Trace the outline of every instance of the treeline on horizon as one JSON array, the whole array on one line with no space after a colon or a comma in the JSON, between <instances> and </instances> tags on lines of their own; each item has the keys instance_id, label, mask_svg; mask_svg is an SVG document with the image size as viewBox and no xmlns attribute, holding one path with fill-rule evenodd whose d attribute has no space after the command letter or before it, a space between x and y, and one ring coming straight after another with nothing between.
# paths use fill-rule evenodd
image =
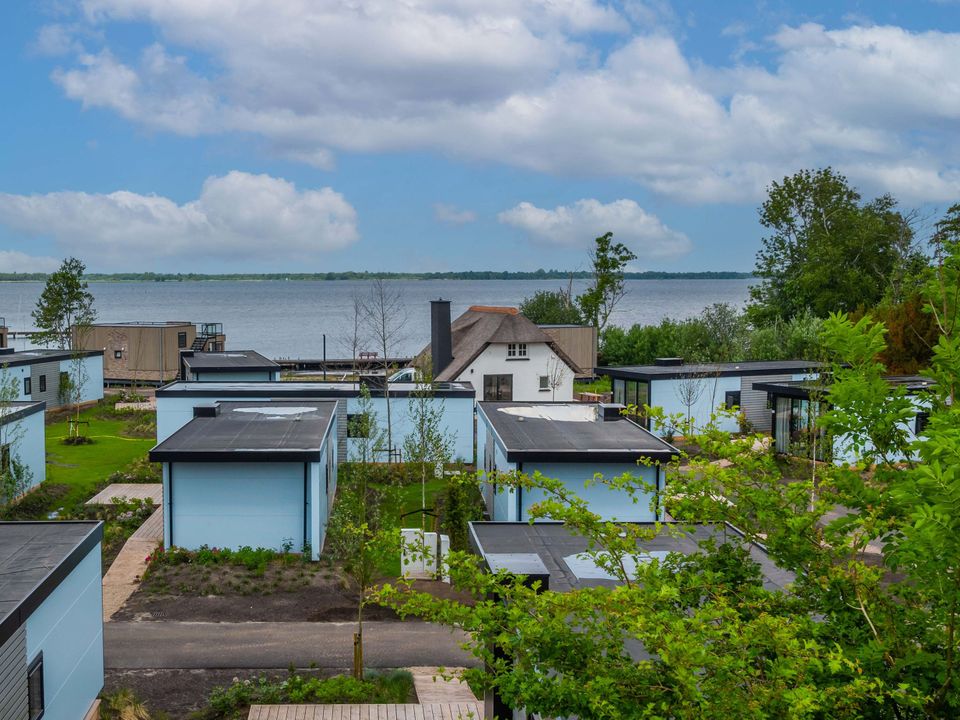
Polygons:
<instances>
[{"instance_id":1,"label":"treeline on horizon","mask_svg":"<svg viewBox=\"0 0 960 720\"><path fill-rule=\"evenodd\" d=\"M391 279L404 280L515 280L592 279L591 271L568 271L539 269L535 271L468 271L426 272L422 273L349 271L320 273L239 273L217 274L183 273L89 273L84 275L84 279L90 282L172 282L195 281L325 281ZM683 279L695 280L746 279L754 277L752 272L718 271L684 272L645 271L624 273L625 279L638 280ZM0 273L0 281L11 282L46 281L49 273Z\"/></svg>"}]
</instances>

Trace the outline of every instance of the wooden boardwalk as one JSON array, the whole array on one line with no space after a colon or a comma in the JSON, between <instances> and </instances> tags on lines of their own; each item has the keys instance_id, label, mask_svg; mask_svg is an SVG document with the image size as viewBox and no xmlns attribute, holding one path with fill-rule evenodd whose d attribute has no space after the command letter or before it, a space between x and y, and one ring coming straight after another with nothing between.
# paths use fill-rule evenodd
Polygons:
<instances>
[{"instance_id":1,"label":"wooden boardwalk","mask_svg":"<svg viewBox=\"0 0 960 720\"><path fill-rule=\"evenodd\" d=\"M389 704L339 704L317 705L253 705L250 710L247 720L472 720L483 720L483 704L478 702L468 703Z\"/></svg>"},{"instance_id":2,"label":"wooden boardwalk","mask_svg":"<svg viewBox=\"0 0 960 720\"><path fill-rule=\"evenodd\" d=\"M114 499L124 498L128 500L150 500L155 505L162 505L162 483L113 483L85 503L87 505L111 505Z\"/></svg>"}]
</instances>

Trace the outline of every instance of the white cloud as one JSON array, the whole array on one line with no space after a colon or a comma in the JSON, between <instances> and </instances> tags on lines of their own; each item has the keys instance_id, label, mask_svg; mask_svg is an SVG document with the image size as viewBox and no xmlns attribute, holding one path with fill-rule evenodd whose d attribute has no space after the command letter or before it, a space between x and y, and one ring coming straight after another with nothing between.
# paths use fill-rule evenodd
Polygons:
<instances>
[{"instance_id":1,"label":"white cloud","mask_svg":"<svg viewBox=\"0 0 960 720\"><path fill-rule=\"evenodd\" d=\"M633 200L621 199L605 204L595 199L581 199L570 205L547 209L540 208L528 202L522 202L513 208L498 214L499 222L522 229L537 242L565 247L589 247L595 238L607 232L613 232L615 239L627 245L643 261L678 257L690 251L691 243L686 235L668 227L654 215L648 213Z\"/></svg>"},{"instance_id":2,"label":"white cloud","mask_svg":"<svg viewBox=\"0 0 960 720\"><path fill-rule=\"evenodd\" d=\"M439 222L457 225L461 225L471 223L477 221L477 215L474 211L460 209L455 206L441 203L434 204L434 217Z\"/></svg>"},{"instance_id":3,"label":"white cloud","mask_svg":"<svg viewBox=\"0 0 960 720\"><path fill-rule=\"evenodd\" d=\"M356 210L338 193L329 188L302 191L284 179L233 171L222 177L208 177L198 199L181 205L166 197L121 191L105 194L78 192L57 192L40 195L0 194L0 223L27 236L52 237L64 250L83 258L92 269L127 269L178 260L217 259L228 265L253 260L271 264L293 261L317 261L319 254L348 246L358 239Z\"/></svg>"},{"instance_id":4,"label":"white cloud","mask_svg":"<svg viewBox=\"0 0 960 720\"><path fill-rule=\"evenodd\" d=\"M239 132L259 135L282 156L330 170L335 153L433 150L456 157L493 161L550 173L630 178L657 192L686 201L757 200L771 180L802 167L835 165L868 191L885 191L884 176L900 177L920 168L934 180L905 190L905 201L942 200L953 184L960 160L954 133L960 113L960 33L914 32L891 26L854 26L834 31L813 23L782 29L766 41L773 61L769 67L747 64L719 67L689 60L666 30L670 6L662 2L626 2L622 13L600 0L436 0L336 2L332 0L246 0L83 0L86 19L95 31L126 20L151 23L165 43L146 46L137 57L119 58L107 48L82 53L52 76L67 95L90 107L107 107L144 126L185 134ZM588 45L596 32L614 33L609 53ZM870 166L888 168L882 176L858 173ZM753 39L734 54L735 59L754 48Z\"/></svg>"},{"instance_id":5,"label":"white cloud","mask_svg":"<svg viewBox=\"0 0 960 720\"><path fill-rule=\"evenodd\" d=\"M60 263L56 258L42 256L31 256L19 251L12 251L0 250L0 273L50 272L57 269Z\"/></svg>"}]
</instances>

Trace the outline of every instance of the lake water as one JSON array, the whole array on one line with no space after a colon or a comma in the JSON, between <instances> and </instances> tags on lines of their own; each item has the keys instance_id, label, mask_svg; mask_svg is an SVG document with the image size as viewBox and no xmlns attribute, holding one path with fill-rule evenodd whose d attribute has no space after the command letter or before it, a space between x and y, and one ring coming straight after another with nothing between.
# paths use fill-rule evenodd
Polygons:
<instances>
[{"instance_id":1,"label":"lake water","mask_svg":"<svg viewBox=\"0 0 960 720\"><path fill-rule=\"evenodd\" d=\"M228 349L254 349L272 358L317 358L322 356L322 336L326 333L328 358L349 356L347 340L352 326L353 295L370 293L371 281L207 281L201 282L131 283L90 283L100 322L187 320L194 323L213 322L223 323ZM556 280L532 281L506 280L405 280L388 283L401 292L406 310L401 340L397 343L396 355L416 354L430 339L429 299L450 299L454 319L471 305L516 305L539 289L554 290L566 283ZM748 298L748 288L755 280L637 280L627 281L627 294L617 308L611 322L618 325L655 324L665 317L681 319L698 315L705 306L723 302L742 308ZM0 282L0 315L14 331L33 327L31 313L44 284ZM582 292L588 281L574 281L574 293ZM26 347L21 339L16 341L17 349Z\"/></svg>"}]
</instances>

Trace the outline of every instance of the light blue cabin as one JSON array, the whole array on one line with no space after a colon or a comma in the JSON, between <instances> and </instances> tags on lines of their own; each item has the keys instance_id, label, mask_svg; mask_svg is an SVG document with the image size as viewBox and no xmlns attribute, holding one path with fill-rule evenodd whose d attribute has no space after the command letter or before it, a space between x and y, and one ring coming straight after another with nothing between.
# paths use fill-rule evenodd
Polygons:
<instances>
[{"instance_id":1,"label":"light blue cabin","mask_svg":"<svg viewBox=\"0 0 960 720\"><path fill-rule=\"evenodd\" d=\"M82 720L90 710L104 684L101 559L102 522L0 522L0 718L59 720Z\"/></svg>"},{"instance_id":2,"label":"light blue cabin","mask_svg":"<svg viewBox=\"0 0 960 720\"><path fill-rule=\"evenodd\" d=\"M45 402L14 402L0 408L0 471L21 473L19 480L19 491L25 492L45 481Z\"/></svg>"},{"instance_id":3,"label":"light blue cabin","mask_svg":"<svg viewBox=\"0 0 960 720\"><path fill-rule=\"evenodd\" d=\"M267 383L245 382L176 382L158 389L156 393L158 442L162 442L193 419L195 407L223 401L238 401L339 400L337 428L338 460L347 461L355 451L356 441L348 437L351 425L349 418L360 411L360 385L355 382L287 382ZM474 457L474 389L469 383L435 383L430 401L442 407L444 432L454 440L453 460L461 459L471 464ZM402 460L402 439L412 432L411 401L420 387L416 382L402 382L389 384L394 454L383 452L377 461ZM379 431L385 432L387 423L386 402L382 389L371 388L371 403L376 416Z\"/></svg>"},{"instance_id":4,"label":"light blue cabin","mask_svg":"<svg viewBox=\"0 0 960 720\"><path fill-rule=\"evenodd\" d=\"M596 373L611 377L613 402L628 405L658 407L667 415L676 415L690 419L695 429L701 429L708 425L718 408L737 408L751 431L767 433L773 432L766 392L753 390L754 382L771 382L799 380L817 377L821 367L820 363L806 360L758 361L732 363L685 363L679 358L658 358L653 365L596 368ZM719 428L727 433L741 430L737 417L725 417L720 420ZM673 427L651 428L647 419L647 428L662 435L670 435L679 431Z\"/></svg>"},{"instance_id":5,"label":"light blue cabin","mask_svg":"<svg viewBox=\"0 0 960 720\"><path fill-rule=\"evenodd\" d=\"M663 509L659 501L664 482L663 465L678 455L678 450L620 414L623 406L580 403L482 403L478 405L478 455L482 460L484 475L483 494L490 518L495 521L526 521L530 519L530 508L547 497L541 489L498 486L498 474L516 472L532 477L536 473L560 481L602 518L630 522L652 522L663 518ZM628 475L633 492L596 481L597 474L608 480Z\"/></svg>"},{"instance_id":6,"label":"light blue cabin","mask_svg":"<svg viewBox=\"0 0 960 720\"><path fill-rule=\"evenodd\" d=\"M20 401L45 402L48 409L59 407L73 402L77 399L83 404L103 399L103 351L79 351L42 349L14 352L9 348L0 349L0 377L13 379L17 384ZM68 387L79 387L79 398L74 398Z\"/></svg>"},{"instance_id":7,"label":"light blue cabin","mask_svg":"<svg viewBox=\"0 0 960 720\"><path fill-rule=\"evenodd\" d=\"M236 549L244 546L297 551L309 549L311 559L318 560L323 546L337 480L337 401L270 401L222 402L193 408L194 417L150 451L150 460L163 463L164 546L195 550L203 546Z\"/></svg>"},{"instance_id":8,"label":"light blue cabin","mask_svg":"<svg viewBox=\"0 0 960 720\"><path fill-rule=\"evenodd\" d=\"M213 352L199 352L191 350L185 350L180 353L181 370L179 379L190 382L276 382L280 380L281 366L257 352L250 350L237 350Z\"/></svg>"},{"instance_id":9,"label":"light blue cabin","mask_svg":"<svg viewBox=\"0 0 960 720\"><path fill-rule=\"evenodd\" d=\"M829 407L830 385L814 381L791 381L754 383L755 389L768 394L773 420L773 436L774 448L777 453L814 458L823 461L831 461L837 464L860 464L863 459L854 448L851 437L830 437L817 422L817 418ZM927 392L933 383L932 379L922 376L892 376L885 378L890 386L904 388L915 409L915 415L899 427L910 441L921 435L926 424L930 404ZM889 458L893 463L913 459L902 455ZM862 451L873 450L868 440Z\"/></svg>"}]
</instances>

